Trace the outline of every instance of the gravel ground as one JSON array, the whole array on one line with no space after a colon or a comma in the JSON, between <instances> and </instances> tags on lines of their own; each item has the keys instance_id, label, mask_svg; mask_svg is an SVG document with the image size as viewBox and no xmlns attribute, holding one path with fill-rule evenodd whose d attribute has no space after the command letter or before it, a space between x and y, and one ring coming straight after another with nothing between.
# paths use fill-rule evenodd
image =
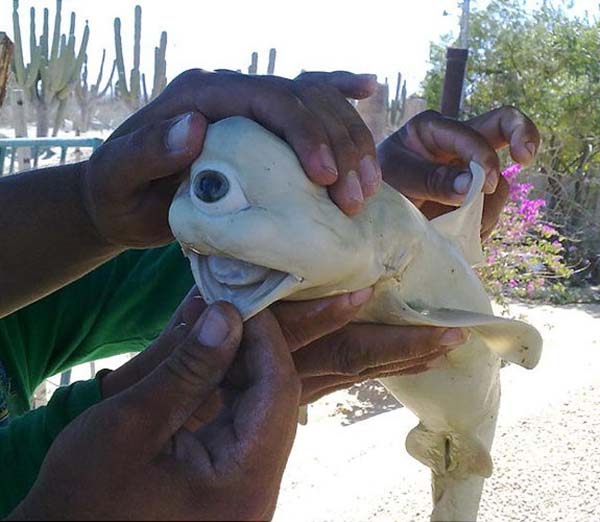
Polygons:
<instances>
[{"instance_id":1,"label":"gravel ground","mask_svg":"<svg viewBox=\"0 0 600 522\"><path fill-rule=\"evenodd\" d=\"M600 305L561 307L528 307L520 305L513 307L512 314L523 315L543 332L546 348L539 366L531 372L512 365L502 370L503 397L499 422L492 454L495 466L494 476L486 482L479 518L483 522L528 521L558 521L597 522L600 518L600 451L595 439L600 436ZM416 521L427 520L430 509L428 470L408 456L404 448L405 435L416 423L414 415L400 407L375 382L329 396L310 408L308 426L299 428L298 437L287 469L275 521L360 521L381 520Z\"/></svg>"}]
</instances>

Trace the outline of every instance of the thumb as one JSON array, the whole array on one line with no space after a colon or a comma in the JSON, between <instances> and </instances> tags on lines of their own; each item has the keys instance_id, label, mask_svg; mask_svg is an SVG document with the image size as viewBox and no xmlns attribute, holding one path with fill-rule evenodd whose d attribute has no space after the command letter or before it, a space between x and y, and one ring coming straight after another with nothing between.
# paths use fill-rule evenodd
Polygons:
<instances>
[{"instance_id":1,"label":"thumb","mask_svg":"<svg viewBox=\"0 0 600 522\"><path fill-rule=\"evenodd\" d=\"M137 189L159 179L170 177L188 167L201 152L207 125L206 119L199 112L190 112L168 120L154 122L139 128L126 135L109 139L89 159L90 171L100 173L108 189L119 190L125 192Z\"/></svg>"},{"instance_id":2,"label":"thumb","mask_svg":"<svg viewBox=\"0 0 600 522\"><path fill-rule=\"evenodd\" d=\"M142 446L156 454L164 445L185 423L198 407L212 395L222 381L235 356L241 340L242 332L242 320L237 310L229 303L219 302L208 307L199 318L184 341L176 347L166 360L150 374L136 385L120 395L119 399L127 404L128 410L138 422L130 422L133 433L128 433L132 440L145 440Z\"/></svg>"}]
</instances>

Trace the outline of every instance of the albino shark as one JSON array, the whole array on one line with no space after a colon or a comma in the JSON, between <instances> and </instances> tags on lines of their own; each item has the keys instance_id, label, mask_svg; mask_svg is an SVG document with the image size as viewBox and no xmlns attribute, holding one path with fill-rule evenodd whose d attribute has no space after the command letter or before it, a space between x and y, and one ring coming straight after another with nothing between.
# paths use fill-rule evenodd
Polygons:
<instances>
[{"instance_id":1,"label":"albino shark","mask_svg":"<svg viewBox=\"0 0 600 522\"><path fill-rule=\"evenodd\" d=\"M476 520L484 478L493 473L490 452L500 400L499 368L501 358L531 369L539 362L542 342L539 332L525 323L494 316L488 296L471 266L482 259L479 235L483 198L481 191L485 179L482 168L472 163L473 184L462 207L430 222L405 197L385 184L359 215L348 218L332 203L325 189L310 182L289 145L254 122L239 116L210 125L202 153L192 166L189 179L182 184L171 205L169 220L174 234L188 257L196 281L206 301L226 300L233 303L247 319L277 300L313 299L374 286L374 295L358 316L357 321L401 325L426 325L469 328L470 340L439 360L439 366L420 374L381 379L386 388L421 421L407 436L406 451L432 470L433 520Z\"/></svg>"}]
</instances>

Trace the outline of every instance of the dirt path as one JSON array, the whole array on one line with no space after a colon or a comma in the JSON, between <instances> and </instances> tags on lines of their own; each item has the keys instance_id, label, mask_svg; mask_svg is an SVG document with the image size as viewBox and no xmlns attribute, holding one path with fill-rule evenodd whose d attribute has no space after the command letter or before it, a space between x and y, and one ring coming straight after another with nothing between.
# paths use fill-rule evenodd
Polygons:
<instances>
[{"instance_id":1,"label":"dirt path","mask_svg":"<svg viewBox=\"0 0 600 522\"><path fill-rule=\"evenodd\" d=\"M595 522L600 519L600 448L596 440L600 438L600 305L563 307L536 307L514 306L513 313L522 314L543 332L546 350L538 367L530 372L511 365L502 371L503 398L493 453L496 473L486 483L479 518L485 522L526 521L552 521ZM408 456L404 448L405 435L416 423L414 415L397 405L375 382L327 397L309 409L309 425L300 429L285 478L276 518L279 522L394 520L398 521L427 520L430 509L428 470Z\"/></svg>"}]
</instances>

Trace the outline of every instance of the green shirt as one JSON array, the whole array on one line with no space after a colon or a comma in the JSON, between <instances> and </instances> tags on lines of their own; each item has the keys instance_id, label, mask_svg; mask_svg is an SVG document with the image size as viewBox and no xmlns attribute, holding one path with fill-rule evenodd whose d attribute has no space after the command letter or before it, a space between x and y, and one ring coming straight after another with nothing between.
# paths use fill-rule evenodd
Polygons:
<instances>
[{"instance_id":1,"label":"green shirt","mask_svg":"<svg viewBox=\"0 0 600 522\"><path fill-rule=\"evenodd\" d=\"M0 430L0 517L6 516L25 496L34 482L46 452L56 436L72 419L101 399L99 386L96 380L85 381L56 391L47 406L28 413L33 392L46 378L82 363L102 358L144 349L160 333L179 304L194 283L187 262L176 244L158 249L126 252L77 281L41 300L0 320L0 360L9 382L0 381L12 420Z\"/></svg>"}]
</instances>

